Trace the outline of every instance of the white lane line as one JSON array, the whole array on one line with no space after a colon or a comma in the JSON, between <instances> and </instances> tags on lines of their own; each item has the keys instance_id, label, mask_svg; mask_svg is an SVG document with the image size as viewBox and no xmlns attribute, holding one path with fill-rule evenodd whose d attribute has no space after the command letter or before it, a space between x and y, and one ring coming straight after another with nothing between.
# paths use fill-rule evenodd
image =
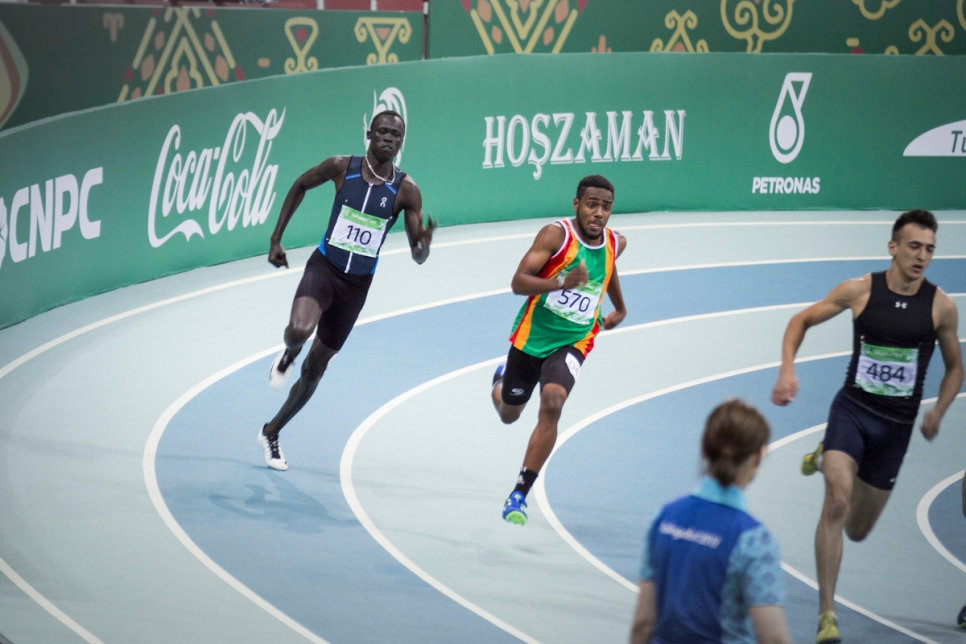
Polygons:
<instances>
[{"instance_id":1,"label":"white lane line","mask_svg":"<svg viewBox=\"0 0 966 644\"><path fill-rule=\"evenodd\" d=\"M965 471L960 471L938 483L924 495L917 506L916 515L918 525L928 543L942 556L954 566L960 570L966 573L966 565L946 549L932 530L928 515L930 507L941 492L951 485L962 479ZM923 401L923 403L933 403L938 399L933 398ZM966 397L966 392L957 395L956 399Z\"/></svg>"},{"instance_id":2,"label":"white lane line","mask_svg":"<svg viewBox=\"0 0 966 644\"><path fill-rule=\"evenodd\" d=\"M560 537L594 567L633 592L637 592L638 587L591 554L561 523L551 508L546 492L545 482L552 458L566 442L584 428L614 413L646 401L671 393L720 380L780 366L780 361L762 364L700 378L632 398L613 405L584 418L558 434L556 445L545 463L542 476L538 478L532 490L535 495L538 506ZM806 357L795 362L800 363L850 355L852 351L845 351ZM711 317L715 315L681 318L680 320ZM628 329L639 330L648 325L639 325ZM737 314L737 311L729 311L729 315ZM748 309L748 313L759 309ZM818 431L813 429L805 431Z\"/></svg>"},{"instance_id":3,"label":"white lane line","mask_svg":"<svg viewBox=\"0 0 966 644\"><path fill-rule=\"evenodd\" d=\"M611 226L614 230L621 232L625 230L689 228L712 227L736 227L813 226L821 225L836 226L893 226L895 219L888 220L816 220L782 221L709 222L690 222L659 224L619 225ZM940 225L949 225L966 224L966 220L937 220Z\"/></svg>"},{"instance_id":4,"label":"white lane line","mask_svg":"<svg viewBox=\"0 0 966 644\"><path fill-rule=\"evenodd\" d=\"M425 382L416 387L406 391L382 406L369 416L354 430L343 452L340 464L340 479L344 495L355 516L375 540L395 559L425 582L448 598L524 642L537 643L535 639L468 600L435 578L410 559L383 534L367 514L357 496L352 479L353 462L360 443L370 428L390 412L404 402L440 384L479 369L498 364L505 358L501 356L459 369Z\"/></svg>"},{"instance_id":5,"label":"white lane line","mask_svg":"<svg viewBox=\"0 0 966 644\"><path fill-rule=\"evenodd\" d=\"M128 318L173 304L236 287L293 274L303 269L304 264L252 277L235 280L162 300L117 314L74 330L37 347L0 368L0 379L34 358L58 346L87 333ZM72 623L83 631L80 626L48 600L12 569L7 562L0 558L0 570L19 588L57 619L73 630ZM675 224L650 224L627 227L623 229L693 228L705 226L710 227L748 225L839 225L830 221L805 221L801 222L699 222ZM627 275L690 269L794 262L817 261L843 261L869 259L841 257L818 260L782 260L759 262L737 262L629 271ZM494 236L470 240L436 243L435 248L455 247L476 243L485 243L532 237L532 232L512 235ZM509 292L511 289L500 289L481 294L452 298L445 303L451 303ZM356 324L361 324L387 318L399 313L388 313L361 320ZM404 247L381 252L384 256L408 253L409 248ZM441 304L427 304L406 309L405 313L420 310ZM960 259L966 256L934 257L934 259ZM851 224L863 225L882 222L864 222L858 221ZM966 223L958 221L942 221L941 223ZM624 329L609 332L613 334Z\"/></svg>"},{"instance_id":6,"label":"white lane line","mask_svg":"<svg viewBox=\"0 0 966 644\"><path fill-rule=\"evenodd\" d=\"M202 391L223 378L254 362L277 352L281 347L273 348L251 356L216 373L191 388L170 405L157 420L148 438L142 458L144 479L148 494L158 514L167 527L186 549L219 578L254 604L285 625L315 644L329 644L325 640L287 615L246 586L217 564L195 543L174 518L165 502L157 481L155 461L158 446L162 435L170 421L183 407Z\"/></svg>"},{"instance_id":7,"label":"white lane line","mask_svg":"<svg viewBox=\"0 0 966 644\"><path fill-rule=\"evenodd\" d=\"M930 506L940 494L948 487L962 479L966 470L962 470L945 479L936 485L924 495L917 507L916 516L919 527L926 539L936 551L959 570L966 572L966 565L945 548L935 534L931 527L928 516Z\"/></svg>"},{"instance_id":8,"label":"white lane line","mask_svg":"<svg viewBox=\"0 0 966 644\"><path fill-rule=\"evenodd\" d=\"M837 594L834 597L836 602L881 624L904 634L916 640L930 644L938 644L937 642L903 627L844 598ZM814 590L818 591L818 586L816 582L796 569L784 562L782 562L780 567L791 575Z\"/></svg>"},{"instance_id":9,"label":"white lane line","mask_svg":"<svg viewBox=\"0 0 966 644\"><path fill-rule=\"evenodd\" d=\"M597 569L633 592L638 592L638 587L591 554L561 523L551 508L546 492L544 483L552 457L564 443L581 430L603 418L618 411L656 397L714 381L780 366L781 362L773 362L694 380L623 401L589 416L576 423L559 435L555 446L544 465L543 474L536 482L533 488L538 507L563 540ZM836 593L836 601L882 624L923 642L934 642L859 606ZM771 452L792 442L825 429L826 422L795 433L771 443L767 451ZM851 350L796 359L795 364L851 355ZM794 576L817 590L817 583L782 561L782 567ZM922 511L928 512L928 504L934 499L935 495L924 505L921 501L917 513L921 528L925 534L928 528L927 541L932 532L928 525L928 516L923 529ZM946 551L934 537L930 542L942 554ZM624 330L638 330L656 323L632 326ZM963 472L947 480L946 485L963 477ZM712 314L679 319L694 319L719 316ZM743 310L748 311L765 310L784 307L779 306ZM966 571L966 566L950 555L953 562ZM935 398L922 400L924 404L935 402ZM724 314L737 314L744 311L731 311ZM963 397L966 393L961 393L956 398ZM965 342L966 338L961 338L960 343Z\"/></svg>"},{"instance_id":10,"label":"white lane line","mask_svg":"<svg viewBox=\"0 0 966 644\"><path fill-rule=\"evenodd\" d=\"M162 300L108 317L70 332L43 344L9 363L0 369L0 379L27 362L53 348L87 333L119 321L166 306L217 292L223 290L293 273L305 267L298 267L282 270L278 272L237 280L206 288Z\"/></svg>"},{"instance_id":11,"label":"white lane line","mask_svg":"<svg viewBox=\"0 0 966 644\"><path fill-rule=\"evenodd\" d=\"M18 574L4 561L0 558L0 571L41 607L61 623L90 644L103 644L103 642L85 629L37 591Z\"/></svg>"}]
</instances>

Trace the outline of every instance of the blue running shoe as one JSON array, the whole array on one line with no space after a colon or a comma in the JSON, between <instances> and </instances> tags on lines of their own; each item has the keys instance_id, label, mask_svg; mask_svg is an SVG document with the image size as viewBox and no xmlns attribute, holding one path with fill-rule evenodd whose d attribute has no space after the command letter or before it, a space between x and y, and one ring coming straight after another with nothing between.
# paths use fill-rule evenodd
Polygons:
<instances>
[{"instance_id":1,"label":"blue running shoe","mask_svg":"<svg viewBox=\"0 0 966 644\"><path fill-rule=\"evenodd\" d=\"M957 626L961 629L966 629L966 606L964 606L960 612L957 618Z\"/></svg>"},{"instance_id":2,"label":"blue running shoe","mask_svg":"<svg viewBox=\"0 0 966 644\"><path fill-rule=\"evenodd\" d=\"M514 491L510 495L505 503L502 515L504 520L511 523L524 526L527 522L526 505L524 495L518 491Z\"/></svg>"},{"instance_id":3,"label":"blue running shoe","mask_svg":"<svg viewBox=\"0 0 966 644\"><path fill-rule=\"evenodd\" d=\"M506 364L505 363L498 365L493 375L492 381L492 385L495 386L498 382L502 380L504 375Z\"/></svg>"}]
</instances>

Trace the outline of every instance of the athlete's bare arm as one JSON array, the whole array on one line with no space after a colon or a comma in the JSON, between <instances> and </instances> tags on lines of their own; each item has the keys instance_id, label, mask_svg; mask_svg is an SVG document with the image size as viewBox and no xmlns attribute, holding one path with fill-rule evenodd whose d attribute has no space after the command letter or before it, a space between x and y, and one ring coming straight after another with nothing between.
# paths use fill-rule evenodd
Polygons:
<instances>
[{"instance_id":1,"label":"athlete's bare arm","mask_svg":"<svg viewBox=\"0 0 966 644\"><path fill-rule=\"evenodd\" d=\"M787 325L782 344L782 360L778 379L773 389L771 399L774 404L784 406L793 401L798 390L798 382L794 367L794 359L808 329L829 320L847 309L851 309L854 317L860 313L868 301L871 290L871 274L859 278L845 281L836 286L825 298L793 316Z\"/></svg>"},{"instance_id":2,"label":"athlete's bare arm","mask_svg":"<svg viewBox=\"0 0 966 644\"><path fill-rule=\"evenodd\" d=\"M761 644L791 644L792 640L789 634L783 609L780 605L766 605L764 606L751 606L748 610L755 631L757 642Z\"/></svg>"},{"instance_id":3,"label":"athlete's bare arm","mask_svg":"<svg viewBox=\"0 0 966 644\"><path fill-rule=\"evenodd\" d=\"M549 260L563 245L565 238L565 230L559 224L549 224L540 230L531 247L523 257L511 281L511 290L518 295L538 295L551 292L561 288L570 289L584 285L588 279L588 271L582 262L566 275L562 286L555 280L538 277L540 272Z\"/></svg>"},{"instance_id":4,"label":"athlete's bare arm","mask_svg":"<svg viewBox=\"0 0 966 644\"><path fill-rule=\"evenodd\" d=\"M612 329L622 322L626 315L626 310L619 281L616 264L608 286L607 294L615 309L604 318L602 327L606 330ZM626 238L618 234L618 245L616 257L620 256L626 246Z\"/></svg>"},{"instance_id":5,"label":"athlete's bare arm","mask_svg":"<svg viewBox=\"0 0 966 644\"><path fill-rule=\"evenodd\" d=\"M632 624L632 629L630 639L630 644L647 644L651 641L657 618L656 599L656 587L652 581L640 581L639 586L639 598Z\"/></svg>"},{"instance_id":6,"label":"athlete's bare arm","mask_svg":"<svg viewBox=\"0 0 966 644\"><path fill-rule=\"evenodd\" d=\"M933 315L938 343L945 367L945 372L940 385L938 398L934 406L924 414L921 426L921 432L926 439L931 441L937 434L944 414L959 392L964 379L964 369L958 333L958 314L955 304L949 296L937 288L933 304Z\"/></svg>"},{"instance_id":7,"label":"athlete's bare arm","mask_svg":"<svg viewBox=\"0 0 966 644\"><path fill-rule=\"evenodd\" d=\"M330 180L334 181L336 185L336 190L340 189L348 166L349 156L334 156L328 158L318 165L310 169L297 178L288 192L282 205L276 225L270 239L270 248L267 260L275 267L288 267L287 258L281 243L282 236L289 222L295 211L301 203L307 190L317 187Z\"/></svg>"},{"instance_id":8,"label":"athlete's bare arm","mask_svg":"<svg viewBox=\"0 0 966 644\"><path fill-rule=\"evenodd\" d=\"M401 183L399 191L399 197L396 202L396 212L404 211L404 221L413 260L420 264L424 263L429 255L432 236L436 223L431 216L427 217L427 225L423 225L422 199L419 189L414 180L408 174Z\"/></svg>"}]
</instances>

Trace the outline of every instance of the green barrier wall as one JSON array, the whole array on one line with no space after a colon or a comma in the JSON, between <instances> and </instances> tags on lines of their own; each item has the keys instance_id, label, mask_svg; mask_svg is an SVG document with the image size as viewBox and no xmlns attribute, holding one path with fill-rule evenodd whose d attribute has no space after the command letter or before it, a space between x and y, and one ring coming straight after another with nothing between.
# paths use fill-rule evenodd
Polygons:
<instances>
[{"instance_id":1,"label":"green barrier wall","mask_svg":"<svg viewBox=\"0 0 966 644\"><path fill-rule=\"evenodd\" d=\"M386 106L405 114L409 131L398 163L420 184L426 209L444 225L567 214L577 181L589 173L603 173L616 185L616 211L964 208L966 197L966 58L793 55L574 54L570 56L492 56L334 70L252 81L95 109L0 133L0 327L57 305L116 287L195 267L267 252L269 236L285 193L298 175L331 154L363 153L366 120ZM283 240L288 247L314 244L324 231L332 196L331 185L309 192Z\"/></svg>"},{"instance_id":2,"label":"green barrier wall","mask_svg":"<svg viewBox=\"0 0 966 644\"><path fill-rule=\"evenodd\" d=\"M446 0L430 2L429 58L503 53L614 52L643 51L707 51L941 54L966 54L966 23L963 0L513 0Z\"/></svg>"},{"instance_id":3,"label":"green barrier wall","mask_svg":"<svg viewBox=\"0 0 966 644\"><path fill-rule=\"evenodd\" d=\"M424 21L421 12L298 11L267 9L140 8L24 5L0 3L0 125L10 127L66 112L189 89L230 84L246 79L295 74L325 68L421 60L424 42ZM26 82L11 82L22 77Z\"/></svg>"}]
</instances>

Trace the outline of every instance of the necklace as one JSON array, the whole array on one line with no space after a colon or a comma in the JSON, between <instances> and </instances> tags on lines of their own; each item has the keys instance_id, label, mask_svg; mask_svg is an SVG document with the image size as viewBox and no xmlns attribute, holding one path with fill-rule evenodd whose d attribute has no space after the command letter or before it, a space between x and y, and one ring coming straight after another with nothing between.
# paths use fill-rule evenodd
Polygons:
<instances>
[{"instance_id":1,"label":"necklace","mask_svg":"<svg viewBox=\"0 0 966 644\"><path fill-rule=\"evenodd\" d=\"M382 177L376 173L372 167L371 163L369 162L368 155L365 155L365 159L368 167L373 176L382 181L384 184L391 185L395 182L396 174L394 163L392 167L393 169L392 178L391 180Z\"/></svg>"}]
</instances>

